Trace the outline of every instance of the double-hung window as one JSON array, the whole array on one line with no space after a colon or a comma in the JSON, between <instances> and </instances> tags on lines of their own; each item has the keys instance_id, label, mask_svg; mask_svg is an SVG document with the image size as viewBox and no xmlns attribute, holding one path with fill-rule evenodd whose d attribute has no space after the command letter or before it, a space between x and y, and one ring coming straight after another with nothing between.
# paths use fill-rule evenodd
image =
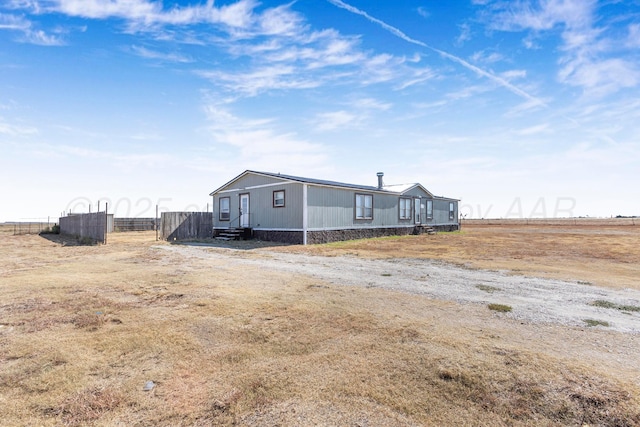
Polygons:
<instances>
[{"instance_id":1,"label":"double-hung window","mask_svg":"<svg viewBox=\"0 0 640 427\"><path fill-rule=\"evenodd\" d=\"M219 199L219 220L224 221L229 221L230 219L230 198L228 197L224 197Z\"/></svg>"},{"instance_id":2,"label":"double-hung window","mask_svg":"<svg viewBox=\"0 0 640 427\"><path fill-rule=\"evenodd\" d=\"M273 207L284 207L285 205L285 191L283 190L273 191Z\"/></svg>"},{"instance_id":3,"label":"double-hung window","mask_svg":"<svg viewBox=\"0 0 640 427\"><path fill-rule=\"evenodd\" d=\"M365 194L355 194L355 219L373 219L373 196Z\"/></svg>"},{"instance_id":4,"label":"double-hung window","mask_svg":"<svg viewBox=\"0 0 640 427\"><path fill-rule=\"evenodd\" d=\"M454 202L450 202L449 205L449 219L451 220L455 219L455 207Z\"/></svg>"},{"instance_id":5,"label":"double-hung window","mask_svg":"<svg viewBox=\"0 0 640 427\"><path fill-rule=\"evenodd\" d=\"M399 219L402 220L407 220L411 219L411 200L413 199L405 198L400 198L399 203Z\"/></svg>"},{"instance_id":6,"label":"double-hung window","mask_svg":"<svg viewBox=\"0 0 640 427\"><path fill-rule=\"evenodd\" d=\"M427 200L426 211L426 215L427 219L433 219L433 201L431 200Z\"/></svg>"}]
</instances>

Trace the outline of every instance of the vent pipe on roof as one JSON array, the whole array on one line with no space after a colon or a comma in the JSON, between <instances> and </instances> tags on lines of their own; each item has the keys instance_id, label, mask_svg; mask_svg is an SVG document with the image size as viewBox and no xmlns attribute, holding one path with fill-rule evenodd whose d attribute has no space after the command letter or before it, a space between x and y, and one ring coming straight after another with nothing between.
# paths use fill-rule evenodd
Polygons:
<instances>
[{"instance_id":1,"label":"vent pipe on roof","mask_svg":"<svg viewBox=\"0 0 640 427\"><path fill-rule=\"evenodd\" d=\"M383 178L384 174L383 172L379 172L377 173L378 181L378 189L382 189L383 187Z\"/></svg>"}]
</instances>

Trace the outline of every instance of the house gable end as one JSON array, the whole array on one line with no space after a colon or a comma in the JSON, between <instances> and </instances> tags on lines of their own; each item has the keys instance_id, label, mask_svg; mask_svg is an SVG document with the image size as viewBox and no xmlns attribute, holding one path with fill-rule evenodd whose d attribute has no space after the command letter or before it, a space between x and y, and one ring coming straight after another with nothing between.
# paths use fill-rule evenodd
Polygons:
<instances>
[{"instance_id":1,"label":"house gable end","mask_svg":"<svg viewBox=\"0 0 640 427\"><path fill-rule=\"evenodd\" d=\"M208 195L212 196L226 192L247 190L252 188L256 188L262 186L290 183L292 181L284 177L280 177L269 174L266 174L249 170L247 170L231 180Z\"/></svg>"},{"instance_id":2,"label":"house gable end","mask_svg":"<svg viewBox=\"0 0 640 427\"><path fill-rule=\"evenodd\" d=\"M403 196L424 197L429 198L433 198L433 194L430 192L420 184L416 184L401 193Z\"/></svg>"}]
</instances>

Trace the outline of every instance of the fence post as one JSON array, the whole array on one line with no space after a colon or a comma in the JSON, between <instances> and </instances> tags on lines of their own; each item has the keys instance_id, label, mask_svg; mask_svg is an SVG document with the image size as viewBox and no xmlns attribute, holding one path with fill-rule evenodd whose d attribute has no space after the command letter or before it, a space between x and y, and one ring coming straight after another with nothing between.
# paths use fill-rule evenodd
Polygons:
<instances>
[{"instance_id":1,"label":"fence post","mask_svg":"<svg viewBox=\"0 0 640 427\"><path fill-rule=\"evenodd\" d=\"M108 203L105 202L105 218L104 235L103 244L106 244L107 242L108 224Z\"/></svg>"}]
</instances>

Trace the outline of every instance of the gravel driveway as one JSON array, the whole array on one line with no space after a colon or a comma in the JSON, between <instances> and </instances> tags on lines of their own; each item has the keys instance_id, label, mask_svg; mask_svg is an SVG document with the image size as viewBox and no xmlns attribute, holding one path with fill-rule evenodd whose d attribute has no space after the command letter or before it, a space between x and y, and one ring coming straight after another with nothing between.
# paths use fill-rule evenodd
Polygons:
<instances>
[{"instance_id":1,"label":"gravel driveway","mask_svg":"<svg viewBox=\"0 0 640 427\"><path fill-rule=\"evenodd\" d=\"M215 247L195 244L187 245L156 246L189 257L225 259L231 265L250 265L266 270L282 271L310 276L337 285L381 288L467 304L482 304L497 303L511 306L513 311L504 315L524 322L537 323L551 323L586 327L585 319L609 323L607 329L628 333L640 334L640 311L625 311L614 308L605 308L592 305L594 301L606 301L617 306L629 306L640 309L640 291L629 289L617 290L580 283L513 275L506 272L468 269L436 261L412 259L393 259L389 260L367 259L349 256L331 257L284 253L261 249L250 251Z\"/></svg>"}]
</instances>

